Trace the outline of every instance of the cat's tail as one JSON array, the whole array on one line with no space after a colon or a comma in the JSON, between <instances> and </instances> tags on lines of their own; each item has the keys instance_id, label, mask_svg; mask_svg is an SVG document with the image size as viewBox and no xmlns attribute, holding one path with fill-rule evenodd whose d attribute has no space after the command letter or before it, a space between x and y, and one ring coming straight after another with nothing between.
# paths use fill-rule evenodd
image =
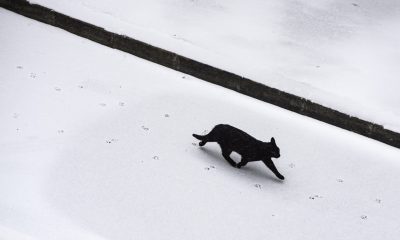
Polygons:
<instances>
[{"instance_id":1,"label":"cat's tail","mask_svg":"<svg viewBox=\"0 0 400 240\"><path fill-rule=\"evenodd\" d=\"M201 145L201 147L205 145L206 144L208 140L207 135L201 136L202 135L192 134L192 136L199 140L201 140L199 144L200 147Z\"/></svg>"},{"instance_id":2,"label":"cat's tail","mask_svg":"<svg viewBox=\"0 0 400 240\"><path fill-rule=\"evenodd\" d=\"M192 134L192 136L199 140L204 140L205 136L198 135L196 134Z\"/></svg>"}]
</instances>

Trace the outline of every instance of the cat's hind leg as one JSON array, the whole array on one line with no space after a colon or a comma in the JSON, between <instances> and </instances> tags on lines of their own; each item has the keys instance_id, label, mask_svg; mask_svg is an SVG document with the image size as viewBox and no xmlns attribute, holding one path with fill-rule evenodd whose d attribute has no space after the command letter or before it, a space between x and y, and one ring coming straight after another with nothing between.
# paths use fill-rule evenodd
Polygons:
<instances>
[{"instance_id":1,"label":"cat's hind leg","mask_svg":"<svg viewBox=\"0 0 400 240\"><path fill-rule=\"evenodd\" d=\"M214 127L209 133L205 135L201 135L193 134L191 135L202 142L199 143L199 146L203 146L208 142L214 142L218 141L219 137L219 131L217 130L215 130L219 128Z\"/></svg>"},{"instance_id":2,"label":"cat's hind leg","mask_svg":"<svg viewBox=\"0 0 400 240\"><path fill-rule=\"evenodd\" d=\"M232 167L237 167L237 165L230 157L230 153L231 155L232 151L225 148L221 146L222 152L222 154L223 156Z\"/></svg>"},{"instance_id":3,"label":"cat's hind leg","mask_svg":"<svg viewBox=\"0 0 400 240\"><path fill-rule=\"evenodd\" d=\"M243 159L242 158L241 162L239 162L236 166L237 168L241 168L241 167L246 165L248 162L247 160Z\"/></svg>"},{"instance_id":4,"label":"cat's hind leg","mask_svg":"<svg viewBox=\"0 0 400 240\"><path fill-rule=\"evenodd\" d=\"M207 135L201 136L202 135L192 134L192 136L199 140L201 140L199 144L199 146L204 146L207 142L208 138Z\"/></svg>"}]
</instances>

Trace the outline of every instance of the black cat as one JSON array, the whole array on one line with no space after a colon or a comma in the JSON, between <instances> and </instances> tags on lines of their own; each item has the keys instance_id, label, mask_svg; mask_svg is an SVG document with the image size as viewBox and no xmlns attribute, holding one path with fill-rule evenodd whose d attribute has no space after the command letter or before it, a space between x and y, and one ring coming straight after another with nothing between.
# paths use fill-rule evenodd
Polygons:
<instances>
[{"instance_id":1,"label":"black cat","mask_svg":"<svg viewBox=\"0 0 400 240\"><path fill-rule=\"evenodd\" d=\"M217 142L221 148L223 157L234 167L240 168L249 162L261 160L279 179L283 180L284 176L279 173L271 159L272 158L280 158L280 150L276 144L274 138L271 138L271 142L267 143L258 140L241 130L229 125L223 124L219 124L214 127L209 134L203 136L195 134L192 136L202 141L198 144L203 147L208 142ZM230 157L231 152L233 151L241 155L241 161L237 165Z\"/></svg>"}]
</instances>

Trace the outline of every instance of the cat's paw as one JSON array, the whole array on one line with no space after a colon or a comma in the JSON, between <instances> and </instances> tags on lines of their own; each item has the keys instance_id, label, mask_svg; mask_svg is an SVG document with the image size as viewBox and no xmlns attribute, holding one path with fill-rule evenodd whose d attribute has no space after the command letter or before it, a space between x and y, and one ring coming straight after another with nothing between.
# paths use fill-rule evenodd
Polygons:
<instances>
[{"instance_id":1,"label":"cat's paw","mask_svg":"<svg viewBox=\"0 0 400 240\"><path fill-rule=\"evenodd\" d=\"M276 176L281 180L284 180L285 179L283 175L278 175L280 176Z\"/></svg>"},{"instance_id":2,"label":"cat's paw","mask_svg":"<svg viewBox=\"0 0 400 240\"><path fill-rule=\"evenodd\" d=\"M239 164L234 163L230 163L231 166L235 168L241 168L237 165Z\"/></svg>"}]
</instances>

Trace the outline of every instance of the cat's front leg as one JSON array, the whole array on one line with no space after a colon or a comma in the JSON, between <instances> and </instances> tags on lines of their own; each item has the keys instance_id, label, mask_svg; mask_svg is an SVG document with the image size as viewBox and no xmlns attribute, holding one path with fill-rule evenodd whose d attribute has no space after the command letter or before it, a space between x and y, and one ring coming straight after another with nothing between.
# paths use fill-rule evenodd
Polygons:
<instances>
[{"instance_id":1,"label":"cat's front leg","mask_svg":"<svg viewBox=\"0 0 400 240\"><path fill-rule=\"evenodd\" d=\"M265 159L267 160L262 160L264 163L276 176L277 177L282 180L284 180L284 176L280 174L274 164L271 159Z\"/></svg>"}]
</instances>

